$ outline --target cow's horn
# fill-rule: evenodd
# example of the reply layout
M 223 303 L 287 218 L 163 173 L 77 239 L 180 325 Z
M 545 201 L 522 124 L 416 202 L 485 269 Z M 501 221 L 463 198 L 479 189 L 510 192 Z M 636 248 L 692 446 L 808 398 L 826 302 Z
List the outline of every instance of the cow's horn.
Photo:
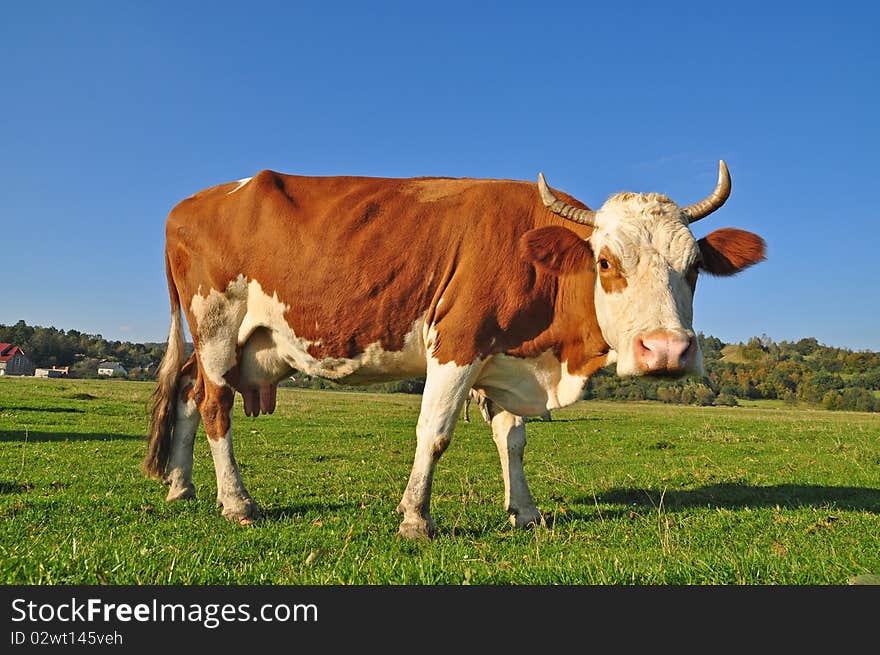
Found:
M 728 169 L 723 159 L 719 161 L 719 175 L 717 184 L 715 190 L 705 199 L 697 203 L 689 205 L 682 209 L 682 213 L 686 216 L 689 222 L 692 223 L 706 216 L 721 207 L 730 195 L 731 187 L 731 181 Z
M 542 172 L 538 174 L 538 189 L 544 204 L 553 212 L 571 221 L 590 226 L 594 226 L 596 212 L 589 210 L 575 207 L 562 201 L 557 199 L 549 189 Z

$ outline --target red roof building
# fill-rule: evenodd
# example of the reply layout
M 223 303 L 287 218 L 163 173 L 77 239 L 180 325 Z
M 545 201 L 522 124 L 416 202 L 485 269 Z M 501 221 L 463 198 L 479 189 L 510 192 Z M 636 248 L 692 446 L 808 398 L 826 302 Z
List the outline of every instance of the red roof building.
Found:
M 0 343 L 0 375 L 17 375 L 32 376 L 35 370 L 35 366 L 20 347 L 7 343 Z

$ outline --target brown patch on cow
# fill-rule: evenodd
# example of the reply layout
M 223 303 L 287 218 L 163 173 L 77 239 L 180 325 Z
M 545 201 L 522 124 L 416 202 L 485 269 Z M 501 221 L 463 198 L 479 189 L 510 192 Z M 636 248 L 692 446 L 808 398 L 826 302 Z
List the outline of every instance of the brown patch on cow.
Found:
M 532 330 L 541 326 L 540 331 L 529 337 L 525 331 L 518 333 L 524 337 L 520 343 L 507 350 L 506 354 L 519 357 L 536 357 L 550 349 L 559 361 L 567 363 L 569 374 L 588 376 L 606 364 L 609 347 L 602 335 L 596 317 L 594 300 L 595 271 L 592 266 L 585 265 L 580 276 L 558 276 L 538 268 L 534 287 L 542 301 L 530 307 L 524 307 L 523 311 L 529 313 L 529 325 Z M 589 250 L 589 243 L 583 243 Z
M 364 209 L 364 211 L 357 224 L 363 225 L 368 223 L 372 218 L 378 214 L 380 210 L 380 206 L 376 203 L 368 203 Z
M 425 314 L 439 336 L 432 354 L 442 363 L 465 364 L 497 352 L 532 353 L 540 346 L 571 357 L 569 371 L 608 351 L 601 338 L 592 303 L 594 272 L 586 265 L 583 275 L 558 277 L 541 270 L 522 257 L 519 239 L 530 230 L 551 226 L 571 232 L 568 241 L 584 240 L 592 229 L 565 220 L 545 208 L 534 183 L 498 180 L 398 179 L 351 177 L 303 177 L 264 171 L 231 196 L 218 186 L 181 202 L 171 212 L 166 225 L 167 252 L 186 251 L 190 268 L 172 271 L 181 296 L 190 299 L 201 289 L 224 289 L 240 275 L 259 282 L 263 290 L 291 308 L 284 317 L 296 336 L 311 342 L 310 354 L 319 359 L 352 359 L 376 342 L 386 351 L 400 351 L 415 321 Z M 196 344 L 200 331 L 190 307 L 183 307 Z M 573 266 L 579 258 L 562 258 L 562 268 Z M 562 192 L 558 197 L 575 202 Z
M 185 278 L 190 268 L 190 256 L 186 249 L 180 245 L 171 253 L 169 253 L 173 269 L 181 278 Z
M 597 269 L 600 283 L 605 293 L 621 293 L 627 286 L 627 281 L 619 258 L 614 254 L 610 250 L 607 246 L 603 246 L 599 254 L 597 261 Z
M 554 282 L 549 288 L 549 318 L 544 328 L 532 338 L 525 340 L 517 346 L 508 350 L 506 354 L 519 357 L 536 357 L 550 349 L 559 361 L 567 363 L 569 374 L 588 376 L 606 364 L 609 347 L 602 335 L 596 319 L 593 288 L 595 281 L 594 273 L 589 268 L 582 279 L 573 276 L 557 277 L 544 274 L 538 275 Z M 535 313 L 533 324 L 543 325 L 544 314 Z
M 520 239 L 520 251 L 525 259 L 544 271 L 556 275 L 563 275 L 580 272 L 586 268 L 592 259 L 592 251 L 589 243 L 567 228 L 559 226 L 548 226 L 527 231 Z
M 724 228 L 714 231 L 698 241 L 702 259 L 701 267 L 712 275 L 723 276 L 733 275 L 748 267 L 766 259 L 766 245 L 763 239 L 759 236 L 750 232 L 731 228 Z
M 234 398 L 234 390 L 228 385 L 218 386 L 203 378 L 203 393 L 199 407 L 207 437 L 215 441 L 223 439 L 230 430 L 231 422 L 230 414 Z
M 183 404 L 196 399 L 196 388 L 198 385 L 198 368 L 194 352 L 182 367 L 180 374 L 181 382 L 179 392 L 179 399 Z

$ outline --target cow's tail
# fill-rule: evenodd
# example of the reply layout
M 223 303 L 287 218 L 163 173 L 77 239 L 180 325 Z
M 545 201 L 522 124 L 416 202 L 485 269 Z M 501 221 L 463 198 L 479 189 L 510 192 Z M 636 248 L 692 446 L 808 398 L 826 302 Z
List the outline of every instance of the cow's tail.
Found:
M 168 282 L 171 308 L 171 322 L 167 347 L 157 374 L 157 384 L 151 399 L 151 412 L 146 456 L 142 467 L 148 476 L 160 478 L 165 474 L 171 448 L 172 430 L 174 425 L 179 378 L 186 354 L 179 294 L 173 280 L 170 263 L 166 255 L 166 274 Z

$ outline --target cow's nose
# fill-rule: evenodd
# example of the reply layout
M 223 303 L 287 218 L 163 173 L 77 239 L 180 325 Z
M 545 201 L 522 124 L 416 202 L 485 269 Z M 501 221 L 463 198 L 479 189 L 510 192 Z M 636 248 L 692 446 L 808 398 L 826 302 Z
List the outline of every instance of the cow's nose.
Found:
M 679 331 L 660 329 L 636 336 L 634 345 L 636 362 L 644 373 L 666 372 L 675 373 L 681 373 L 686 367 L 694 342 L 694 337 Z

